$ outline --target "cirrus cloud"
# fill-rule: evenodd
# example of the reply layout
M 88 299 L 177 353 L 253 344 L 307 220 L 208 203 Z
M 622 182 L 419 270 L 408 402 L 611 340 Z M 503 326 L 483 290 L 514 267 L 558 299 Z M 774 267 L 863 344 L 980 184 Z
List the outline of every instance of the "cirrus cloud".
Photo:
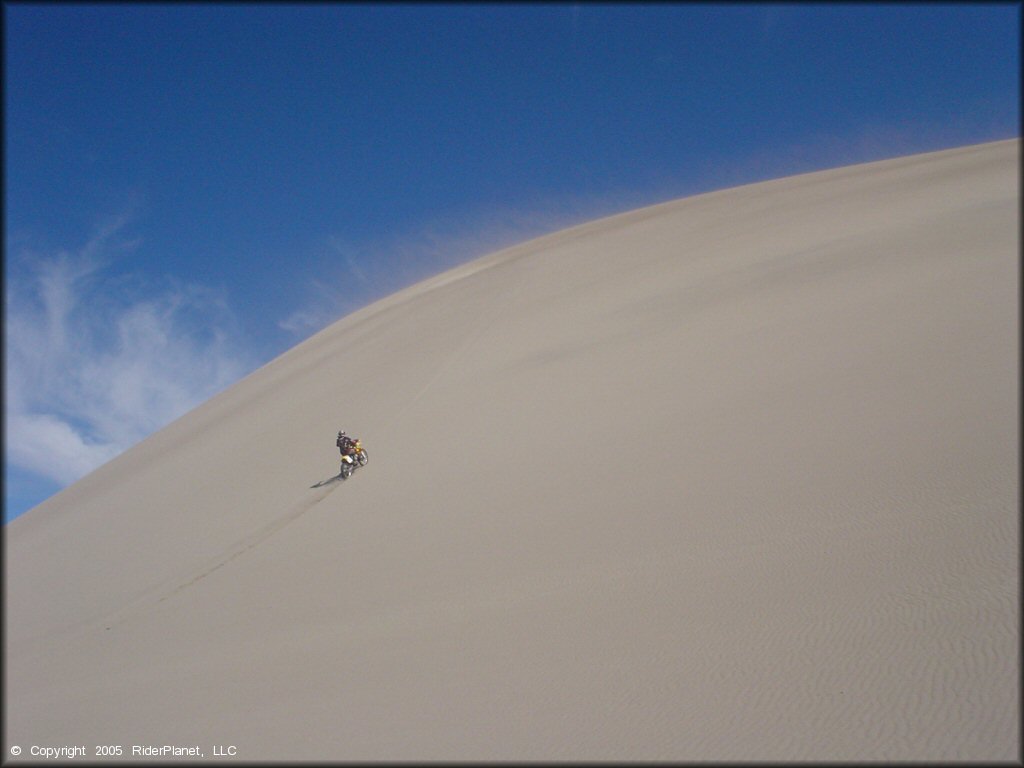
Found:
M 115 270 L 111 253 L 138 245 L 113 242 L 124 223 L 123 218 L 103 228 L 78 251 L 45 256 L 21 255 L 9 273 L 5 293 L 5 463 L 11 468 L 67 486 L 237 380 L 254 366 L 236 344 L 237 324 L 224 294 L 207 287 L 167 280 L 157 288 L 146 287 L 141 276 Z

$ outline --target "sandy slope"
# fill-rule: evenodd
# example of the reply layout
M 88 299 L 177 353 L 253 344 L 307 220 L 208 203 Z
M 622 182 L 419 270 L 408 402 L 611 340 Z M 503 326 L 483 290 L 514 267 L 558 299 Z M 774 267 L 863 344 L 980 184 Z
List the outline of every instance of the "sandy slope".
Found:
M 494 254 L 391 297 L 334 324 L 6 528 L 6 757 L 11 745 L 181 744 L 234 745 L 242 759 L 1005 760 L 1019 757 L 1018 604 L 1019 141 L 1013 140 L 806 175 L 694 197 L 605 219 Z M 342 426 L 365 439 L 371 463 L 347 482 L 311 487 L 337 473 L 334 432 Z

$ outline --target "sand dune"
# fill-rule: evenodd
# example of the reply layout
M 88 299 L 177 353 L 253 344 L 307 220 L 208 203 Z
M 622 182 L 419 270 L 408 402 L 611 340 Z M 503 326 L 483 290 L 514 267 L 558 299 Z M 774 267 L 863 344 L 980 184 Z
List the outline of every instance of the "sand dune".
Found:
M 1019 760 L 1019 140 L 1011 140 L 811 174 L 702 195 L 604 219 L 493 254 L 389 297 L 325 329 L 7 527 L 5 749 L 40 745 L 165 745 L 233 746 L 243 760 Z M 371 461 L 350 480 L 323 484 L 338 472 L 334 435 L 340 427 L 363 438 Z

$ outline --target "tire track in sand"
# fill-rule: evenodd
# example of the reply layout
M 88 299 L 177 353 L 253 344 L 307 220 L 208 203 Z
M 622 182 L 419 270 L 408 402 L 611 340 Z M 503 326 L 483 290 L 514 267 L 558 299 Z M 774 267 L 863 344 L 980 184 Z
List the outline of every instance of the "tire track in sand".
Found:
M 167 590 L 162 590 L 159 585 L 149 589 L 126 606 L 115 613 L 113 621 L 109 616 L 103 623 L 105 629 L 109 630 L 126 622 L 147 607 L 153 608 L 176 596 L 253 549 L 293 522 L 322 501 L 341 484 L 333 482 L 336 478 L 331 478 L 312 487 L 315 491 L 295 503 L 281 516 L 264 525 L 244 538 L 237 541 L 210 560 L 188 579 Z M 163 593 L 154 599 L 154 593 Z

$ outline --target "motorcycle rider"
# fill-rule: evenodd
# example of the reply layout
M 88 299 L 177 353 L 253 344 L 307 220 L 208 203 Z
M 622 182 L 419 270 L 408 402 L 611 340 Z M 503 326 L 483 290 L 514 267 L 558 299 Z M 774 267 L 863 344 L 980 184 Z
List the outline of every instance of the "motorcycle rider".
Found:
M 355 440 L 348 436 L 345 431 L 339 431 L 337 437 L 336 444 L 339 449 L 342 456 L 351 455 L 355 453 Z

